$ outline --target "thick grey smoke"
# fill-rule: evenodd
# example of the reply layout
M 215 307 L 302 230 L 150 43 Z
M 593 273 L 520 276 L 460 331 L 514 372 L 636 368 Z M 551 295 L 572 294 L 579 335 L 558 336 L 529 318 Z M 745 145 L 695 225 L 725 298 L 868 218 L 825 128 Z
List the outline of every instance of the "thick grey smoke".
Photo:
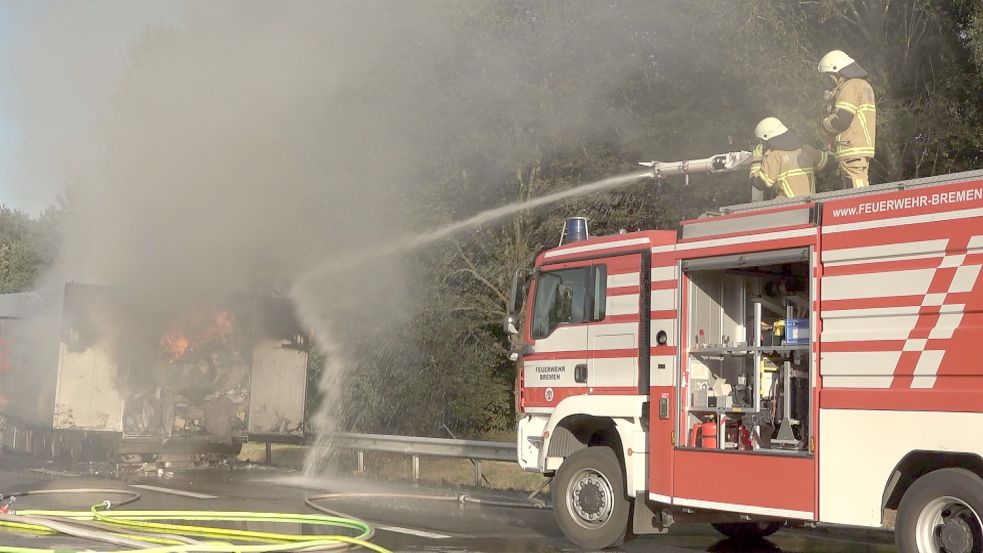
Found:
M 367 1 L 322 2 L 214 2 L 193 5 L 180 24 L 146 27 L 130 45 L 125 72 L 111 77 L 96 69 L 103 60 L 80 60 L 72 79 L 106 79 L 113 98 L 104 112 L 101 98 L 91 106 L 94 122 L 90 130 L 69 144 L 29 139 L 25 144 L 45 144 L 44 152 L 28 152 L 24 162 L 41 164 L 67 187 L 71 206 L 62 258 L 49 282 L 77 281 L 128 285 L 154 290 L 235 289 L 288 292 L 301 276 L 305 286 L 292 291 L 299 310 L 339 363 L 348 348 L 334 336 L 338 328 L 361 322 L 378 326 L 400 312 L 416 286 L 398 254 L 340 274 L 312 269 L 427 229 L 422 224 L 443 224 L 497 204 L 507 175 L 530 161 L 595 140 L 600 129 L 617 127 L 631 135 L 631 115 L 608 97 L 625 79 L 655 69 L 648 53 L 651 37 L 637 17 L 659 12 L 655 3 L 490 3 Z M 465 174 L 468 185 L 454 201 L 428 201 L 432 180 L 453 172 Z M 49 37 L 52 49 L 70 49 L 94 28 Z M 47 88 L 31 111 L 39 114 L 62 97 Z M 74 3 L 45 15 L 63 20 Z M 373 317 L 350 317 L 360 309 Z M 60 94 L 72 96 L 68 82 Z M 42 125 L 36 133 L 55 132 Z
M 416 201 L 435 163 L 452 161 L 465 169 L 473 158 L 484 188 L 500 187 L 506 171 L 540 153 L 523 149 L 551 142 L 559 148 L 589 138 L 606 93 L 619 81 L 619 66 L 608 64 L 603 82 L 588 73 L 609 58 L 631 60 L 630 41 L 610 39 L 625 30 L 626 13 L 607 7 L 538 7 L 532 25 L 509 25 L 510 16 L 530 9 L 522 6 L 421 2 L 239 3 L 196 5 L 177 26 L 148 27 L 131 43 L 124 75 L 106 75 L 107 59 L 78 60 L 69 80 L 97 79 L 112 99 L 106 112 L 106 98 L 75 97 L 65 83 L 47 82 L 32 114 L 67 103 L 73 111 L 92 110 L 92 128 L 69 145 L 40 139 L 55 133 L 50 122 L 26 130 L 26 144 L 44 145 L 43 153 L 28 148 L 24 159 L 68 186 L 73 209 L 58 279 L 163 286 L 287 289 L 293 276 L 329 256 L 345 254 L 434 216 L 409 210 L 427 205 Z M 46 26 L 66 35 L 45 37 L 48 49 L 72 51 L 72 43 L 90 39 L 92 29 L 73 33 L 54 23 Z M 70 4 L 44 12 L 53 23 L 68 19 L 78 7 Z M 521 124 L 510 141 L 499 126 Z M 569 32 L 571 18 L 583 21 L 574 32 Z

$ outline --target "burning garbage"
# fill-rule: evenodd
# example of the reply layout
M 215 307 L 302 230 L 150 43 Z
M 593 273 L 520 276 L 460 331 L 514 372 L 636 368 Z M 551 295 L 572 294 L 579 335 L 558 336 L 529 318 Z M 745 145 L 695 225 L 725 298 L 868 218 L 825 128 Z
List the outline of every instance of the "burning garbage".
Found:
M 102 449 L 118 456 L 171 451 L 234 451 L 249 437 L 266 441 L 297 441 L 303 437 L 309 342 L 286 299 L 227 293 L 180 293 L 163 297 L 135 290 L 67 283 L 63 298 L 53 300 L 43 328 L 37 326 L 42 314 L 28 311 L 0 315 L 0 338 L 13 352 L 8 373 L 0 375 L 0 382 L 18 394 L 9 394 L 10 409 L 0 405 L 0 414 L 54 449 L 77 451 L 79 440 L 100 441 Z M 39 351 L 45 355 L 23 355 Z
M 134 391 L 125 414 L 125 429 L 127 434 L 167 437 L 205 433 L 221 442 L 232 443 L 233 434 L 242 434 L 246 426 L 250 379 L 248 344 L 243 341 L 237 318 L 230 309 L 213 305 L 203 306 L 199 305 L 184 310 L 163 326 L 153 364 L 153 387 L 141 386 Z

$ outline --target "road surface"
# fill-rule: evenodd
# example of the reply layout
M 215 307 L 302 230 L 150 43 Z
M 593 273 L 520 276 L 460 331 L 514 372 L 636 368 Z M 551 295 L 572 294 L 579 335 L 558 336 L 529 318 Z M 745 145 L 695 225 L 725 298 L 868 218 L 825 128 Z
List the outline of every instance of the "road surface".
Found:
M 328 508 L 371 522 L 378 530 L 373 541 L 394 551 L 485 552 L 561 552 L 578 550 L 562 536 L 549 511 L 488 506 L 406 497 L 410 495 L 453 496 L 454 492 L 404 484 L 386 484 L 355 479 L 304 479 L 295 473 L 259 467 L 178 471 L 171 477 L 149 476 L 143 473 L 120 476 L 111 474 L 95 475 L 0 452 L 0 493 L 37 489 L 76 488 L 127 488 L 143 494 L 141 500 L 126 509 L 180 509 L 309 512 L 302 500 L 310 495 L 328 492 L 342 494 L 322 503 Z M 676 525 L 668 535 L 640 537 L 615 550 L 627 552 L 802 553 L 894 553 L 890 535 L 867 537 L 832 537 L 827 531 L 783 530 L 766 540 L 747 546 L 723 539 L 707 525 Z M 77 550 L 97 545 L 65 537 L 36 536 L 0 529 L 0 544 Z M 95 496 L 50 496 L 22 497 L 14 508 L 83 509 L 108 498 Z M 491 492 L 478 492 L 481 497 L 489 497 Z M 353 493 L 372 495 L 354 497 Z

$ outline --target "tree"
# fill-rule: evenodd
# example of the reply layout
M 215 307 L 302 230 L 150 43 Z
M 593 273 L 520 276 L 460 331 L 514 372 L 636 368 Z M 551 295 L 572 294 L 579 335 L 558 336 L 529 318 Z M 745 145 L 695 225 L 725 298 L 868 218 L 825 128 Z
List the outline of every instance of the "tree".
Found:
M 56 259 L 60 235 L 60 221 L 66 204 L 62 204 L 43 212 L 37 217 L 33 218 L 23 212 L 0 206 L 0 293 L 24 292 L 33 289 L 38 283 L 39 279 L 52 265 Z
M 976 0 L 704 0 L 608 0 L 604 2 L 421 2 L 362 2 L 240 10 L 235 18 L 192 16 L 180 29 L 152 28 L 136 43 L 104 151 L 107 182 L 95 181 L 72 234 L 80 236 L 81 265 L 141 280 L 234 283 L 258 292 L 293 290 L 298 308 L 316 328 L 324 353 L 316 359 L 324 417 L 345 428 L 379 432 L 437 433 L 442 423 L 466 435 L 510 429 L 510 387 L 514 374 L 501 325 L 513 272 L 531 265 L 538 251 L 556 245 L 565 216 L 587 216 L 594 235 L 646 228 L 674 229 L 680 220 L 749 199 L 747 174 L 639 182 L 496 220 L 418 249 L 400 250 L 409 238 L 465 219 L 475 213 L 637 170 L 636 161 L 689 159 L 753 147 L 752 127 L 764 116 L 778 116 L 810 143 L 818 145 L 826 82 L 816 69 L 818 58 L 833 48 L 846 50 L 868 70 L 879 98 L 875 183 L 977 168 L 983 148 L 980 71 L 983 66 L 983 9 Z M 2 236 L 30 236 L 33 223 L 14 216 L 0 219 L 0 283 L 21 290 L 47 261 L 50 252 Z M 821 176 L 820 190 L 840 187 L 840 178 L 831 171 Z M 299 277 L 316 265 L 318 278 Z
M 530 63 L 543 52 L 563 50 L 578 62 L 577 73 L 599 81 L 609 74 L 616 85 L 599 95 L 595 113 L 604 114 L 572 132 L 547 135 L 530 132 L 522 122 L 538 118 L 530 113 L 506 113 L 473 142 L 447 144 L 435 163 L 426 201 L 418 205 L 428 223 L 469 215 L 475 205 L 502 205 L 629 170 L 633 159 L 683 159 L 750 146 L 750 130 L 761 117 L 776 114 L 817 145 L 825 82 L 816 70 L 817 61 L 828 49 L 844 48 L 869 70 L 879 95 L 878 153 L 874 175 L 881 180 L 896 180 L 978 167 L 983 123 L 979 110 L 980 74 L 971 54 L 979 54 L 980 9 L 968 3 L 861 1 L 789 2 L 774 0 L 688 4 L 685 10 L 667 12 L 627 1 L 609 6 L 621 34 L 601 44 L 600 52 L 583 53 L 564 39 L 573 36 L 591 43 L 595 20 L 583 19 L 578 6 L 555 10 L 537 3 L 522 13 L 506 8 L 476 11 L 467 21 L 470 31 L 503 33 L 551 17 L 563 17 L 565 34 L 537 36 Z M 502 356 L 505 339 L 499 327 L 512 274 L 516 268 L 530 266 L 536 251 L 556 244 L 563 216 L 588 215 L 595 233 L 611 233 L 623 228 L 673 228 L 679 220 L 723 204 L 745 201 L 748 188 L 743 174 L 714 179 L 694 178 L 689 188 L 678 182 L 639 184 L 523 214 L 448 242 L 422 272 L 435 285 L 429 295 L 440 299 L 457 322 L 466 313 L 469 327 L 484 325 L 482 330 L 459 343 L 496 353 L 497 357 L 452 357 L 436 372 L 493 373 L 500 383 L 512 369 Z M 576 94 L 570 76 L 557 68 L 521 94 L 538 98 L 546 113 L 563 113 L 561 98 Z M 498 158 L 500 187 L 488 184 L 489 171 L 476 178 L 473 169 L 483 152 L 476 144 L 521 145 Z M 832 173 L 823 176 L 822 188 L 839 187 L 839 179 Z M 455 422 L 474 426 L 463 403 Z M 472 404 L 477 412 L 485 409 L 483 401 Z M 484 368 L 461 364 L 481 361 Z

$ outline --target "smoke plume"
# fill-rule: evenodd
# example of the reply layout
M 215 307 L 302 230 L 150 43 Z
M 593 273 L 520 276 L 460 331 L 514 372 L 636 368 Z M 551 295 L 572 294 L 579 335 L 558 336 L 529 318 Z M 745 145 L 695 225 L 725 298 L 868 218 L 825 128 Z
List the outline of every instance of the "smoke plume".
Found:
M 625 80 L 658 73 L 651 55 L 655 34 L 645 26 L 656 18 L 662 3 L 473 3 L 370 1 L 323 2 L 214 2 L 192 5 L 178 21 L 145 27 L 129 45 L 122 74 L 107 75 L 104 58 L 79 59 L 71 74 L 43 84 L 43 95 L 20 91 L 26 110 L 39 115 L 70 96 L 74 80 L 99 79 L 106 94 L 70 105 L 91 123 L 67 142 L 54 139 L 55 125 L 26 126 L 24 175 L 42 175 L 64 189 L 70 206 L 61 259 L 47 283 L 74 281 L 133 286 L 151 290 L 213 289 L 292 293 L 305 322 L 331 346 L 335 377 L 354 365 L 344 338 L 376 332 L 400 318 L 419 286 L 400 254 L 353 265 L 345 260 L 364 252 L 501 203 L 506 176 L 531 160 L 578 147 L 602 135 L 628 141 L 639 132 L 629 105 L 611 96 Z M 37 38 L 51 52 L 70 51 L 97 30 L 52 24 L 57 33 Z M 465 175 L 456 194 L 433 201 L 434 183 L 450 174 Z M 52 6 L 40 17 L 64 22 L 75 4 Z M 23 69 L 53 75 L 43 67 L 53 56 L 25 62 Z M 339 388 L 327 380 L 321 386 L 328 394 Z M 345 271 L 324 271 L 336 261 Z
M 85 86 L 95 98 L 79 97 L 42 67 L 44 94 L 25 85 L 25 104 L 35 115 L 67 103 L 72 112 L 90 112 L 91 127 L 67 145 L 49 139 L 56 133 L 51 123 L 26 128 L 26 163 L 67 189 L 72 208 L 58 280 L 137 284 L 152 287 L 288 288 L 296 275 L 327 257 L 343 255 L 410 229 L 418 221 L 438 219 L 419 198 L 436 163 L 450 161 L 479 175 L 472 210 L 496 195 L 481 191 L 500 187 L 506 171 L 539 153 L 522 150 L 552 142 L 558 149 L 588 138 L 599 114 L 616 117 L 606 109 L 605 96 L 618 83 L 626 67 L 638 68 L 631 40 L 611 38 L 626 32 L 630 14 L 607 8 L 573 7 L 453 5 L 441 2 L 290 2 L 196 4 L 177 25 L 148 26 L 130 43 L 123 75 L 107 75 L 106 59 L 79 60 L 65 81 L 101 80 L 105 86 Z M 72 51 L 74 43 L 91 40 L 94 29 L 52 24 L 42 27 L 53 35 L 36 39 L 50 52 Z M 72 3 L 50 8 L 43 17 L 62 24 L 78 11 Z M 537 9 L 531 25 L 510 25 L 510 16 Z M 582 21 L 574 33 L 566 34 L 572 17 Z M 501 125 L 522 125 L 509 137 Z M 592 73 L 606 63 L 603 82 Z M 44 145 L 44 152 L 31 151 L 31 144 Z

